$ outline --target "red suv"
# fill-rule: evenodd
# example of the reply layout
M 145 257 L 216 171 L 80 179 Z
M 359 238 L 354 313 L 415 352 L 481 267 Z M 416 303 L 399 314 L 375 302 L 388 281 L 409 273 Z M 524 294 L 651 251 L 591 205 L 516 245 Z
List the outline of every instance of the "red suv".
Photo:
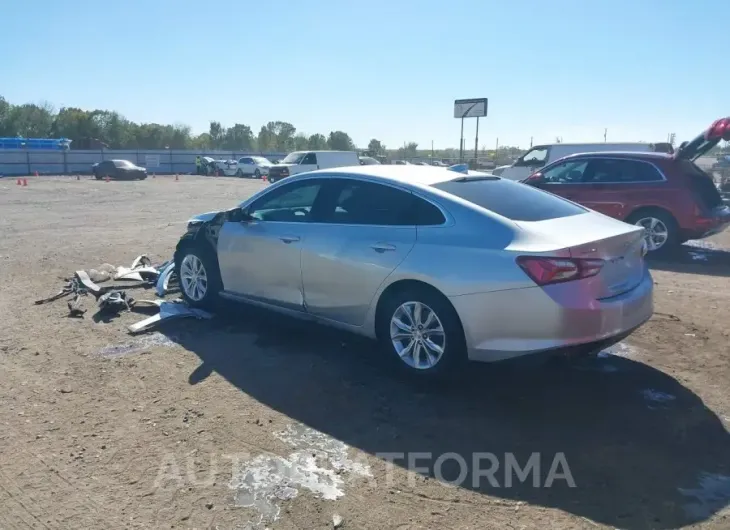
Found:
M 524 183 L 550 192 L 617 219 L 644 227 L 649 252 L 665 250 L 691 239 L 703 238 L 724 230 L 730 223 L 730 208 L 725 206 L 712 178 L 698 167 L 693 161 L 723 140 L 730 141 L 730 117 L 715 121 L 703 134 L 689 142 L 685 142 L 672 154 L 641 152 L 608 152 L 575 154 L 556 161 L 527 178 Z

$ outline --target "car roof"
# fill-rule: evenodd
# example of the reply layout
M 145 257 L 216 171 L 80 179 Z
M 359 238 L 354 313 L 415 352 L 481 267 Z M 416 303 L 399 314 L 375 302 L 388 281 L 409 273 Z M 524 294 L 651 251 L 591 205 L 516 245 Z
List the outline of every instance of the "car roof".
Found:
M 664 160 L 673 159 L 672 155 L 666 153 L 654 152 L 630 151 L 602 151 L 598 152 L 592 152 L 574 153 L 561 158 L 560 160 L 563 160 L 582 157 L 598 158 L 603 157 L 612 157 L 629 158 L 651 160 Z
M 311 176 L 319 175 L 335 177 L 345 175 L 360 176 L 389 181 L 395 183 L 426 187 L 439 183 L 449 181 L 466 176 L 492 176 L 487 173 L 470 171 L 466 174 L 439 167 L 415 165 L 366 165 L 327 169 L 314 171 L 301 174 Z

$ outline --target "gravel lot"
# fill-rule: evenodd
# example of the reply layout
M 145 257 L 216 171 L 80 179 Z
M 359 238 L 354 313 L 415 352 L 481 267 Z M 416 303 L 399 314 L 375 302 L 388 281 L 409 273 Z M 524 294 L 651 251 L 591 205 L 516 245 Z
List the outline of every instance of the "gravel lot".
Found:
M 0 321 L 0 528 L 346 528 L 359 529 L 654 528 L 730 528 L 730 391 L 730 327 L 730 232 L 687 247 L 670 260 L 652 263 L 656 287 L 656 315 L 647 325 L 599 359 L 539 369 L 477 366 L 461 385 L 429 388 L 408 383 L 387 372 L 372 343 L 250 309 L 241 309 L 208 321 L 180 320 L 142 338 L 129 336 L 125 327 L 144 316 L 128 312 L 109 322 L 97 321 L 92 298 L 84 319 L 69 318 L 65 299 L 36 307 L 32 301 L 55 293 L 63 283 L 58 277 L 105 263 L 128 266 L 137 255 L 148 252 L 159 263 L 169 257 L 189 215 L 233 205 L 265 184 L 251 180 L 186 176 L 111 183 L 67 177 L 28 177 L 28 187 L 17 186 L 14 179 L 0 179 Z M 506 471 L 514 465 L 540 464 L 524 481 Z M 152 291 L 129 290 L 134 298 L 154 298 Z M 500 468 L 490 477 L 485 473 L 495 462 Z M 407 471 L 409 459 L 421 471 Z

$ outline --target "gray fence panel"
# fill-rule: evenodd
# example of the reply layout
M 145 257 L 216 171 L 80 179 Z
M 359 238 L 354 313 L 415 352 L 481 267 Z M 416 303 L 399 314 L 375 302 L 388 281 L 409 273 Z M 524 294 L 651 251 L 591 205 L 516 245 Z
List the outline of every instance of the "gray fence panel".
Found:
M 0 151 L 0 175 L 11 176 L 33 175 L 36 171 L 40 174 L 90 173 L 92 165 L 103 160 L 124 159 L 147 168 L 149 173 L 195 173 L 195 156 L 207 156 L 217 159 L 238 159 L 244 156 L 261 156 L 280 161 L 287 153 L 268 153 L 219 151 L 181 150 L 73 150 L 66 151 L 48 150 L 27 150 L 9 149 Z

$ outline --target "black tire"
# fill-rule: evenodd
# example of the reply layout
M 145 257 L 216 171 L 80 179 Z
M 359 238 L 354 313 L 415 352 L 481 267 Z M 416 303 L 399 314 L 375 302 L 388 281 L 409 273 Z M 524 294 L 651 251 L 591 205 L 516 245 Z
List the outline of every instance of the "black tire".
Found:
M 236 175 L 239 178 L 243 178 L 244 176 L 244 175 L 241 169 L 238 169 Z
M 205 243 L 199 243 L 191 241 L 180 248 L 175 254 L 175 273 L 180 285 L 180 291 L 185 301 L 192 307 L 210 309 L 214 308 L 218 299 L 218 295 L 222 288 L 222 284 L 217 257 L 215 255 L 213 250 Z M 181 275 L 181 268 L 183 263 L 187 256 L 194 256 L 201 262 L 206 274 L 207 282 L 205 293 L 203 297 L 199 299 L 194 298 L 187 292 L 185 284 Z
M 662 222 L 667 229 L 668 235 L 665 243 L 659 248 L 655 250 L 649 250 L 648 255 L 661 255 L 676 249 L 680 242 L 679 229 L 678 224 L 672 215 L 665 211 L 657 208 L 642 208 L 631 214 L 626 220 L 627 223 L 636 225 L 641 220 L 647 218 L 654 218 Z
M 421 288 L 416 287 L 400 290 L 386 296 L 379 306 L 376 318 L 376 332 L 379 343 L 388 356 L 391 362 L 396 365 L 401 372 L 410 377 L 421 379 L 444 379 L 457 373 L 466 365 L 467 359 L 466 343 L 462 326 L 458 315 L 453 307 L 445 297 L 437 291 L 425 287 Z M 391 320 L 400 306 L 408 302 L 418 302 L 434 312 L 441 324 L 444 331 L 445 341 L 441 344 L 444 348 L 440 358 L 433 366 L 426 368 L 416 368 L 401 358 L 391 338 Z M 434 342 L 438 342 L 438 338 L 434 338 Z
M 267 179 L 269 183 L 275 183 L 277 179 L 271 176 L 268 176 Z
M 102 177 L 99 173 L 95 172 L 94 171 L 94 176 L 96 180 L 101 180 L 102 178 Z
M 261 178 L 261 173 L 259 169 L 257 168 L 253 174 L 254 178 L 259 179 Z

